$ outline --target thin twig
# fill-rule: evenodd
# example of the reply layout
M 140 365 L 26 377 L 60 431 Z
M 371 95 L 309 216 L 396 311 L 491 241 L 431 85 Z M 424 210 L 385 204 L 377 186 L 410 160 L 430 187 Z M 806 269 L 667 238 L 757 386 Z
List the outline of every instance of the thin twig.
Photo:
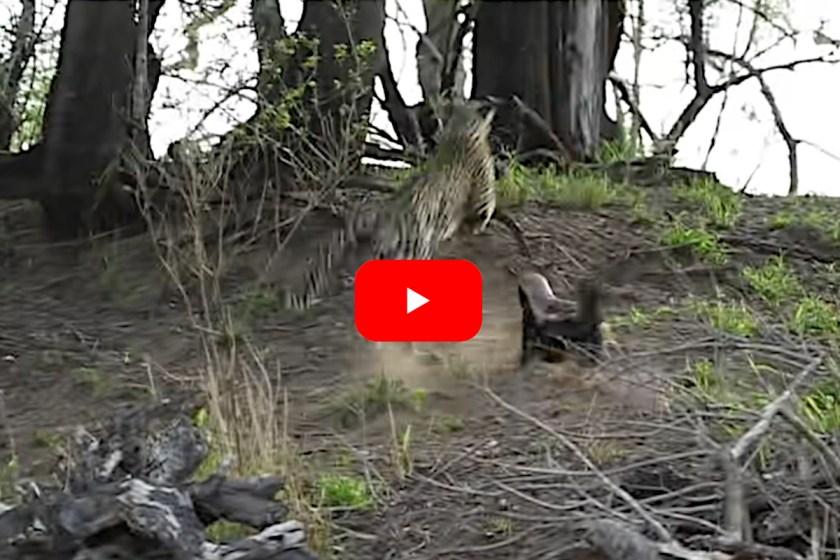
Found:
M 805 381 L 818 367 L 822 362 L 822 357 L 818 357 L 810 362 L 796 377 L 791 383 L 789 387 L 776 399 L 765 407 L 762 412 L 759 421 L 748 430 L 736 443 L 730 450 L 731 455 L 734 460 L 740 460 L 743 456 L 769 429 L 772 420 L 787 404 L 792 397 L 795 389 Z
M 485 392 L 495 401 L 505 409 L 530 422 L 552 436 L 573 453 L 587 468 L 591 470 L 600 481 L 630 506 L 655 532 L 662 541 L 668 542 L 673 540 L 668 530 L 651 515 L 642 504 L 641 504 L 625 490 L 601 472 L 595 464 L 570 439 L 559 433 L 542 421 L 517 408 L 503 400 L 490 389 L 485 387 Z

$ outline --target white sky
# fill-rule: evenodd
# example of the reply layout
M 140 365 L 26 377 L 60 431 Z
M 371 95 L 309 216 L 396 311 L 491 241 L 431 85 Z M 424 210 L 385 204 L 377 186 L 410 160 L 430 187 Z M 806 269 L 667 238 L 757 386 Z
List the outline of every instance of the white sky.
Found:
M 245 120 L 253 110 L 252 104 L 237 97 L 226 103 L 209 118 L 202 120 L 203 113 L 215 105 L 226 88 L 253 75 L 258 65 L 249 24 L 249 0 L 237 0 L 235 7 L 216 23 L 201 30 L 199 65 L 195 72 L 179 71 L 179 78 L 163 77 L 155 97 L 150 124 L 154 151 L 158 154 L 201 122 L 200 133 L 223 133 L 237 121 Z M 840 176 L 840 152 L 840 112 L 836 100 L 840 85 L 840 66 L 818 64 L 798 67 L 795 71 L 777 71 L 766 75 L 792 135 L 808 143 L 799 146 L 800 192 L 840 196 L 840 186 L 834 178 Z M 708 170 L 715 171 L 723 182 L 740 189 L 752 174 L 749 192 L 784 195 L 788 187 L 787 151 L 774 126 L 770 112 L 754 79 L 737 88 L 730 90 L 715 146 L 708 160 Z M 645 44 L 656 49 L 644 53 L 640 70 L 642 109 L 655 132 L 666 131 L 694 93 L 685 83 L 684 49 L 673 42 L 658 46 L 652 38 L 657 32 L 675 36 L 680 26 L 673 0 L 645 0 L 647 25 Z M 414 61 L 414 48 L 417 37 L 412 28 L 426 30 L 421 0 L 387 0 L 386 40 L 400 89 L 408 104 L 421 100 Z M 840 38 L 840 2 L 801 0 L 785 5 L 786 0 L 774 0 L 771 4 L 782 7 L 793 29 L 805 31 L 818 28 L 820 19 L 825 20 L 827 35 Z M 723 101 L 722 94 L 709 103 L 679 144 L 678 164 L 699 167 L 704 162 Z M 183 30 L 185 20 L 176 1 L 166 2 L 155 31 L 155 45 L 163 53 L 165 65 L 181 59 L 186 41 Z M 743 49 L 750 19 L 747 13 L 739 29 L 737 9 L 730 3 L 726 11 L 717 9 L 709 26 L 709 45 L 724 52 L 733 52 L 733 43 Z M 794 47 L 789 40 L 775 47 L 754 62 L 757 67 L 781 64 L 795 59 L 827 54 L 826 48 L 815 45 L 811 34 L 805 33 Z M 633 76 L 633 47 L 623 44 L 616 62 L 616 72 L 628 81 Z M 296 27 L 302 10 L 302 0 L 280 0 L 281 9 L 290 32 Z M 768 47 L 777 38 L 766 28 L 757 40 L 758 47 Z M 16 10 L 17 0 L 0 0 L 0 24 L 7 16 L 10 4 Z M 374 123 L 390 131 L 386 114 L 374 108 Z M 62 9 L 51 18 L 60 27 Z M 717 72 L 708 71 L 710 81 L 717 81 Z M 607 112 L 615 114 L 610 99 Z

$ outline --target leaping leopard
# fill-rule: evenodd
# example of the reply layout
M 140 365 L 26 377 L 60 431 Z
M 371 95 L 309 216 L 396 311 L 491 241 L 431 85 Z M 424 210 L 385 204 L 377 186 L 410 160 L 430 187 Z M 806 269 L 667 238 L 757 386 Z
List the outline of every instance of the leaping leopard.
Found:
M 311 307 L 331 286 L 334 267 L 352 252 L 360 259 L 431 259 L 436 255 L 441 242 L 449 240 L 460 230 L 468 230 L 474 234 L 484 231 L 496 212 L 495 167 L 490 138 L 491 126 L 496 110 L 492 106 L 483 116 L 479 109 L 485 102 L 455 102 L 444 109 L 448 112 L 444 127 L 439 134 L 435 152 L 423 171 L 409 179 L 390 197 L 374 207 L 356 213 L 347 220 L 344 228 L 333 232 L 331 237 L 319 250 L 315 261 L 305 270 L 302 290 L 286 291 L 283 300 L 286 307 L 297 311 Z M 517 225 L 504 215 L 500 220 L 513 230 L 521 246 L 526 246 Z

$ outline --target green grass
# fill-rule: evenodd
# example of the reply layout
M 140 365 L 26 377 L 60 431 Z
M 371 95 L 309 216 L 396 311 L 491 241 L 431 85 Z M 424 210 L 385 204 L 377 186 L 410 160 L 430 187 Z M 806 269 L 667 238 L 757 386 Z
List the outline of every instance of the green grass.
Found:
M 320 475 L 315 485 L 317 496 L 313 501 L 321 507 L 355 509 L 366 509 L 373 504 L 373 493 L 369 487 L 367 482 L 364 478 L 328 473 Z
M 787 265 L 781 255 L 768 259 L 761 267 L 747 267 L 743 269 L 742 274 L 753 290 L 774 307 L 794 300 L 803 293 L 803 288 L 798 278 Z
M 690 378 L 693 386 L 697 394 L 704 400 L 711 402 L 719 401 L 721 397 L 720 393 L 725 389 L 725 380 L 722 374 L 713 361 L 708 359 L 700 359 L 689 367 Z
M 553 166 L 537 169 L 529 168 L 515 161 L 510 166 L 508 175 L 498 182 L 497 191 L 501 200 L 513 204 L 521 204 L 529 200 L 537 200 L 551 202 L 573 210 L 594 210 L 614 203 L 619 200 L 619 188 L 603 174 L 580 170 L 560 174 Z
M 797 223 L 796 215 L 790 211 L 782 211 L 775 214 L 769 218 L 769 227 L 774 230 L 783 229 Z
M 0 465 L 0 501 L 8 505 L 21 503 L 20 496 L 16 489 L 16 485 L 20 479 L 21 473 L 20 465 L 17 456 L 13 456 Z
M 824 206 L 819 206 L 819 199 L 804 199 L 788 209 L 774 214 L 769 220 L 769 227 L 774 230 L 781 229 L 795 225 L 802 225 L 811 227 L 823 233 L 833 243 L 840 244 L 840 220 L 836 212 Z
M 428 396 L 425 390 L 419 389 L 410 389 L 400 380 L 393 379 L 381 374 L 363 385 L 342 396 L 330 405 L 331 412 L 340 426 L 347 427 L 363 419 L 369 420 L 388 411 L 389 407 L 398 410 L 420 410 L 425 406 Z
M 662 215 L 661 211 L 657 211 L 653 210 L 647 201 L 645 193 L 641 191 L 635 191 L 631 190 L 630 211 L 633 223 L 644 226 L 649 227 L 654 225 L 658 222 Z
M 616 140 L 606 141 L 602 143 L 596 157 L 597 163 L 606 164 L 631 161 L 644 155 L 644 151 L 641 146 L 635 143 L 626 135 Z
M 279 294 L 271 291 L 259 290 L 250 290 L 241 294 L 238 298 L 236 306 L 236 314 L 242 321 L 249 322 L 255 319 L 265 319 L 275 315 L 282 311 L 282 303 Z
M 632 307 L 627 314 L 611 318 L 610 323 L 617 328 L 644 327 L 649 327 L 657 321 L 663 318 L 675 315 L 676 311 L 670 307 L 664 306 L 652 309 L 648 309 Z
M 833 337 L 840 336 L 840 309 L 837 305 L 815 296 L 805 296 L 798 304 L 794 310 L 791 320 L 791 327 L 794 332 L 803 335 L 811 335 L 819 337 Z
M 89 391 L 95 396 L 101 396 L 108 392 L 112 385 L 112 380 L 110 376 L 101 370 L 91 367 L 79 367 L 73 370 L 73 375 L 78 385 Z
M 674 189 L 674 196 L 677 201 L 699 204 L 702 212 L 712 226 L 727 229 L 733 227 L 741 213 L 742 205 L 740 196 L 730 189 L 710 179 L 693 180 Z
M 742 302 L 734 303 L 719 301 L 712 302 L 704 301 L 696 301 L 690 306 L 696 315 L 708 321 L 714 329 L 745 337 L 752 337 L 759 333 L 760 329 L 758 321 L 753 311 Z
M 718 265 L 725 264 L 728 260 L 728 256 L 723 245 L 716 234 L 702 227 L 692 227 L 678 220 L 667 227 L 661 236 L 660 241 L 665 246 L 674 248 L 683 247 L 688 248 L 703 261 Z
M 756 386 L 759 371 L 750 359 L 748 369 L 742 369 L 735 374 L 732 370 L 733 364 L 726 365 L 704 358 L 687 364 L 683 383 L 677 386 L 677 394 L 689 398 L 689 407 L 696 411 L 696 403 L 715 406 L 716 414 L 711 423 L 712 433 L 718 437 L 736 439 L 753 425 L 752 415 L 771 401 L 773 397 Z M 761 442 L 758 449 L 758 460 L 766 465 L 772 455 L 772 445 L 767 442 Z
M 440 434 L 450 434 L 460 432 L 465 428 L 465 421 L 463 418 L 456 416 L 446 415 L 441 417 L 436 417 L 431 425 L 431 431 Z
M 813 387 L 799 400 L 797 408 L 799 413 L 814 432 L 822 434 L 836 433 L 840 427 L 840 379 L 832 377 L 818 383 Z
M 840 309 L 837 304 L 826 300 L 818 296 L 808 294 L 798 278 L 785 263 L 782 256 L 770 258 L 762 267 L 747 267 L 741 272 L 752 288 L 766 301 L 776 307 L 784 306 L 788 325 L 791 331 L 800 335 L 821 338 L 832 338 L 840 336 Z

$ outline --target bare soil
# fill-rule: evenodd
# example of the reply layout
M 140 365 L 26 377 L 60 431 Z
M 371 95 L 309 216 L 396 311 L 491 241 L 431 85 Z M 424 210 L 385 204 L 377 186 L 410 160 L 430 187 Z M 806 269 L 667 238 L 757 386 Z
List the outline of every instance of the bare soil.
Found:
M 330 405 L 353 388 L 381 373 L 428 394 L 423 410 L 399 412 L 396 423 L 414 426 L 414 474 L 404 481 L 391 480 L 391 493 L 381 509 L 336 515 L 336 540 L 345 558 L 555 558 L 545 553 L 552 525 L 552 507 L 533 494 L 528 500 L 535 513 L 513 508 L 517 472 L 503 465 L 534 464 L 547 459 L 539 429 L 493 401 L 488 388 L 509 404 L 559 430 L 598 434 L 623 432 L 627 441 L 668 404 L 661 398 L 665 385 L 683 372 L 688 358 L 716 353 L 709 324 L 674 316 L 639 328 L 613 328 L 608 361 L 593 370 L 567 364 L 518 368 L 520 314 L 514 273 L 532 265 L 546 272 L 560 297 L 571 297 L 575 280 L 600 274 L 607 286 L 606 316 L 624 316 L 632 309 L 677 305 L 690 296 L 713 296 L 718 290 L 754 301 L 737 272 L 740 268 L 785 250 L 810 289 L 836 301 L 840 286 L 829 265 L 840 257 L 836 245 L 812 243 L 813 232 L 771 231 L 765 220 L 785 204 L 782 200 L 744 199 L 744 214 L 735 228 L 725 233 L 734 253 L 729 266 L 715 267 L 665 251 L 657 242 L 656 226 L 637 224 L 626 207 L 584 212 L 531 203 L 511 211 L 528 235 L 537 263 L 526 262 L 506 229 L 495 225 L 485 234 L 452 242 L 441 257 L 467 258 L 481 268 L 484 284 L 484 321 L 479 335 L 466 343 L 423 345 L 446 357 L 444 364 L 423 362 L 395 343 L 377 348 L 354 332 L 351 289 L 347 288 L 304 316 L 271 316 L 252 325 L 254 342 L 279 361 L 295 437 L 313 459 L 350 446 L 375 458 L 358 469 L 381 468 L 393 430 L 386 414 L 349 427 L 338 427 Z M 17 454 L 25 476 L 47 476 L 58 458 L 51 442 L 77 425 L 95 422 L 122 405 L 173 394 L 202 367 L 196 337 L 187 322 L 183 301 L 171 287 L 146 239 L 99 239 L 81 244 L 54 245 L 42 239 L 38 209 L 27 203 L 0 206 L 5 227 L 0 232 L 0 379 L 4 436 L 0 440 L 3 460 Z M 254 273 L 265 254 L 257 252 L 241 260 Z M 244 280 L 231 286 L 231 296 L 247 287 Z

